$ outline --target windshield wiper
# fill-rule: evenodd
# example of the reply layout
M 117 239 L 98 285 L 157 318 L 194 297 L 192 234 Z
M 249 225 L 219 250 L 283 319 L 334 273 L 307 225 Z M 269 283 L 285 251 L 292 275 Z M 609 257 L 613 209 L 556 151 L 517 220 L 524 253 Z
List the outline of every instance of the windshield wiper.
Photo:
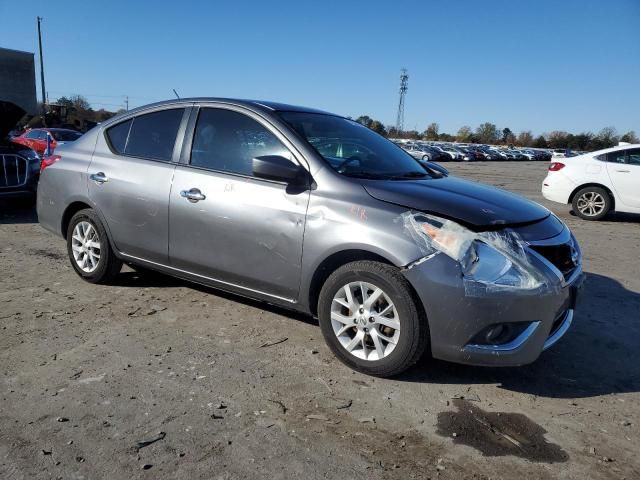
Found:
M 380 180 L 385 179 L 385 180 L 391 177 L 375 173 L 364 171 L 348 171 L 343 173 L 346 176 L 358 178 L 369 179 L 375 179 Z
M 423 178 L 428 176 L 430 177 L 432 176 L 425 172 L 415 171 L 408 171 L 410 172 L 405 172 L 401 174 L 395 175 L 389 177 L 390 180 L 407 179 L 419 178 Z

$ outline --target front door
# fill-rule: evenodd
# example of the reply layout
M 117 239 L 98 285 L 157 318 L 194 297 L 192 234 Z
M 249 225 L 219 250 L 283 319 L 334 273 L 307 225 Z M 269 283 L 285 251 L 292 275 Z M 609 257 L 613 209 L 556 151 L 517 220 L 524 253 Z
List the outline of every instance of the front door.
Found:
M 108 128 L 105 135 L 100 135 L 88 172 L 89 195 L 106 222 L 117 250 L 127 255 L 162 264 L 168 263 L 168 214 L 170 189 L 179 149 L 174 146 L 185 114 L 185 108 L 172 108 L 139 115 Z
M 640 208 L 640 148 L 635 149 L 621 150 L 607 154 L 607 170 L 614 189 L 618 197 L 623 204 L 634 209 Z
M 252 157 L 266 155 L 283 155 L 300 164 L 282 136 L 274 132 L 265 121 L 252 114 L 226 108 L 202 107 L 199 112 L 193 135 L 192 146 L 187 164 L 180 164 L 176 168 L 169 208 L 170 227 L 169 252 L 171 266 L 208 278 L 247 293 L 256 292 L 291 300 L 297 299 L 300 278 L 303 238 L 309 194 L 308 188 L 291 189 L 287 184 L 252 177 Z

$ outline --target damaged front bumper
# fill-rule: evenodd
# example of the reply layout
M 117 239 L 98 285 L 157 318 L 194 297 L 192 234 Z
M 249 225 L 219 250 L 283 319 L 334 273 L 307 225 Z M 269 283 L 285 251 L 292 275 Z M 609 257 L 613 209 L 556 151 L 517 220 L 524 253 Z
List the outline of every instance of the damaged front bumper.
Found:
M 527 285 L 497 286 L 478 281 L 468 274 L 469 268 L 442 251 L 431 252 L 404 268 L 403 272 L 421 299 L 429 322 L 432 354 L 434 358 L 460 363 L 487 366 L 515 366 L 527 364 L 536 360 L 543 350 L 551 347 L 566 333 L 572 323 L 579 288 L 583 281 L 580 248 L 566 226 L 561 234 L 542 242 L 522 242 L 521 263 L 526 261 L 526 270 L 535 274 L 535 282 Z M 564 270 L 540 252 L 550 255 L 543 249 L 565 246 L 570 249 L 573 268 Z

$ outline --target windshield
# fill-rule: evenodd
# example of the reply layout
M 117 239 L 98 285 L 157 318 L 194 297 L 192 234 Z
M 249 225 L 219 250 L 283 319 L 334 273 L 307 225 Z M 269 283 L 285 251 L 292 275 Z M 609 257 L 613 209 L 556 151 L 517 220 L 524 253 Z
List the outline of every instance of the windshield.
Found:
M 56 141 L 68 142 L 72 142 L 78 139 L 82 135 L 81 133 L 69 130 L 70 131 L 56 130 L 49 131 Z
M 354 121 L 332 115 L 300 112 L 279 112 L 280 117 L 308 141 L 333 169 L 341 174 L 358 178 L 385 179 L 419 178 L 433 175 L 401 148 L 368 128 Z

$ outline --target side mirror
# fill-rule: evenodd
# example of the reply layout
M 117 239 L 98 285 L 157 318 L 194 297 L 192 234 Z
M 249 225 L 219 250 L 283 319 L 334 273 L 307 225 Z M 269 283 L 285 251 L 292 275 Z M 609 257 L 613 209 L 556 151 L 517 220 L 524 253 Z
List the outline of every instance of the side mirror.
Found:
M 300 178 L 303 168 L 295 164 L 291 160 L 279 155 L 266 155 L 253 158 L 252 163 L 252 170 L 255 177 L 279 181 L 283 181 L 289 183 Z

